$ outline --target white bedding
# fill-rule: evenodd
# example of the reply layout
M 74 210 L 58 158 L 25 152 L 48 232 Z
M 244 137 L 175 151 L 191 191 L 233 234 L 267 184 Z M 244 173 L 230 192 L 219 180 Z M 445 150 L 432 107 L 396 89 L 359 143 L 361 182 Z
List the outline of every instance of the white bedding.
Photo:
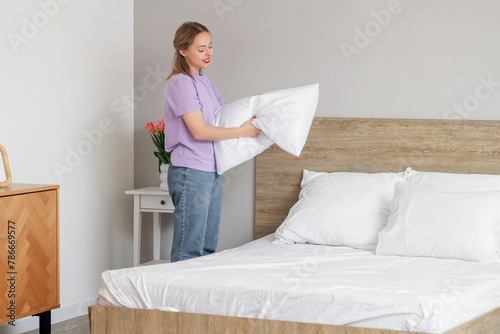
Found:
M 303 244 L 272 244 L 274 234 L 233 249 L 196 259 L 181 262 L 107 271 L 102 274 L 97 304 L 151 309 L 316 323 L 437 333 L 445 331 L 487 312 L 500 307 L 500 264 L 491 264 L 445 259 L 375 255 L 373 251 L 344 247 L 322 246 Z

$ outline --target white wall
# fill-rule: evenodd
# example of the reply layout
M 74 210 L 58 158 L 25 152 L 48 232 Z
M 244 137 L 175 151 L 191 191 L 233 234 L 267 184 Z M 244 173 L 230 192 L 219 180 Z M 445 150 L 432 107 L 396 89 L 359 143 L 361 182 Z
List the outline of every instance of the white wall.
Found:
M 156 64 L 169 73 L 173 51 L 171 44 L 175 30 L 183 21 L 192 20 L 203 22 L 211 31 L 215 50 L 211 66 L 205 73 L 212 78 L 226 102 L 259 92 L 319 82 L 321 91 L 317 115 L 346 117 L 438 118 L 500 119 L 500 63 L 497 58 L 500 53 L 500 22 L 497 17 L 500 10 L 500 2 L 493 0 L 476 1 L 470 0 L 387 0 L 312 0 L 251 0 L 179 0 L 165 1 L 146 0 L 135 3 L 135 49 L 136 79 L 144 74 L 143 66 Z M 226 173 L 219 250 L 252 240 L 254 199 L 254 163 L 250 162 Z M 157 90 L 142 102 L 135 115 L 135 186 L 158 185 L 149 139 L 141 127 L 145 122 L 161 117 L 164 92 Z M 170 240 L 170 234 L 165 234 L 163 239 Z M 165 249 L 163 257 L 169 257 Z
M 120 0 L 100 1 L 41 0 L 37 1 L 20 0 L 0 3 L 0 60 L 2 71 L 0 78 L 0 143 L 7 148 L 14 183 L 60 184 L 60 294 L 61 308 L 52 313 L 53 323 L 85 314 L 87 304 L 95 302 L 101 272 L 107 269 L 132 265 L 132 199 L 123 192 L 133 188 L 133 109 L 123 107 L 122 97 L 132 94 L 133 80 L 133 2 Z M 17 333 L 37 327 L 38 318 L 28 318 L 16 320 L 16 327 L 6 325 L 0 326 L 0 333 Z

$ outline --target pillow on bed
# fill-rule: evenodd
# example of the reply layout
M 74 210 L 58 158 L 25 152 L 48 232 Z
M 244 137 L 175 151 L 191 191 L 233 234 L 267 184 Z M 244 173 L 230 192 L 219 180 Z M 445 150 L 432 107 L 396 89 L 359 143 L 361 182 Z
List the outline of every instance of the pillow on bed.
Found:
M 386 225 L 390 210 L 390 202 L 393 195 L 395 184 L 404 179 L 404 173 L 378 173 L 372 174 L 339 172 L 341 173 L 323 173 L 304 170 L 300 193 L 298 202 L 291 208 L 287 217 L 275 233 L 276 239 L 273 243 L 305 243 L 338 246 L 346 246 L 363 249 L 375 250 L 379 231 Z
M 391 203 L 391 213 L 387 225 L 379 234 L 376 254 L 385 255 L 417 256 L 456 259 L 472 261 L 491 262 L 497 262 L 500 243 L 500 192 L 489 191 L 461 192 L 446 192 L 424 188 L 407 183 L 403 183 L 396 186 L 394 198 Z
M 434 189 L 449 192 L 487 191 L 500 191 L 500 175 L 476 174 L 462 174 L 433 172 L 422 172 L 413 170 L 409 167 L 407 170 L 407 182 L 423 188 Z
M 367 173 L 339 172 L 331 173 L 310 171 L 304 169 L 301 184 L 301 190 L 298 198 L 307 197 L 315 197 L 348 193 L 358 193 L 367 190 L 377 193 L 383 194 L 384 198 L 390 201 L 394 192 L 394 188 L 396 183 L 405 179 L 406 172 L 394 173 Z
M 263 131 L 257 138 L 242 138 L 214 141 L 214 147 L 218 173 L 222 174 L 229 169 L 238 165 L 258 155 L 270 146 L 273 142 L 289 153 L 299 156 L 307 139 L 319 98 L 319 84 L 305 86 L 268 92 L 258 95 L 247 97 L 222 106 L 214 115 L 213 124 L 222 127 L 238 127 L 254 116 L 258 117 L 251 123 Z

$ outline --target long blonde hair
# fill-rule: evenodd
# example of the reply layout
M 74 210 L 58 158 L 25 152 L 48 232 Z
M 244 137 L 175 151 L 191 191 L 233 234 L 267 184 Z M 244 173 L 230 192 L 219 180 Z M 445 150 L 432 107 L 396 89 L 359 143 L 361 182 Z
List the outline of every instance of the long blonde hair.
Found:
M 188 21 L 182 24 L 177 30 L 174 37 L 173 45 L 175 49 L 175 53 L 173 59 L 173 65 L 172 70 L 167 80 L 174 75 L 182 73 L 190 77 L 195 80 L 191 73 L 190 68 L 185 58 L 180 54 L 180 50 L 184 50 L 188 49 L 193 42 L 196 35 L 202 32 L 206 32 L 210 33 L 208 29 L 203 25 L 197 22 Z M 200 73 L 201 75 L 201 68 Z

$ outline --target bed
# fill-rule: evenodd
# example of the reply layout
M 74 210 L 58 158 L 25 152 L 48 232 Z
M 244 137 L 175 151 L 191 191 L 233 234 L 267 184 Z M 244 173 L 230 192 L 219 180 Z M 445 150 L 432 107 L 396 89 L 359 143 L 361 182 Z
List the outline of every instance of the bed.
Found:
M 347 295 L 366 300 L 366 295 L 352 293 L 354 287 L 345 285 L 366 270 L 367 263 L 380 262 L 379 268 L 388 268 L 395 265 L 386 263 L 387 257 L 375 255 L 373 251 L 353 248 L 302 244 L 293 246 L 273 244 L 273 234 L 286 218 L 299 196 L 304 169 L 321 172 L 392 173 L 405 171 L 408 167 L 424 172 L 500 174 L 500 121 L 381 119 L 315 118 L 307 142 L 299 159 L 273 146 L 256 158 L 255 241 L 235 249 L 222 252 L 181 265 L 171 264 L 112 271 L 106 274 L 109 292 L 100 291 L 100 304 L 89 307 L 91 333 L 327 333 L 376 334 L 417 333 L 421 331 L 386 329 L 391 327 L 390 322 L 409 322 L 398 315 L 371 326 L 378 316 L 374 307 L 367 316 L 350 304 L 346 304 L 344 313 L 335 308 L 314 320 L 315 316 L 328 309 L 329 300 L 318 294 L 305 306 L 296 295 L 283 297 L 287 290 L 304 294 L 319 285 L 315 280 L 317 275 L 328 275 L 333 287 L 349 289 Z M 500 333 L 500 307 L 498 265 L 457 260 L 427 259 L 423 268 L 413 264 L 420 258 L 414 257 L 401 265 L 416 281 L 426 279 L 426 272 L 436 272 L 442 279 L 437 291 L 427 297 L 437 301 L 439 317 L 435 328 L 447 328 L 440 332 L 448 334 L 471 333 Z M 168 282 L 173 286 L 176 280 L 188 285 L 197 274 L 204 278 L 201 287 L 206 286 L 210 291 L 187 292 L 185 296 L 195 301 L 192 311 L 184 312 L 173 306 L 162 308 L 153 306 L 168 292 L 157 277 L 164 277 L 170 269 L 181 276 Z M 404 290 L 397 279 L 388 281 L 390 270 L 370 270 L 367 280 L 373 279 L 377 291 Z M 230 289 L 222 294 L 214 294 L 219 288 L 210 286 L 211 281 L 219 278 L 216 268 L 223 268 Z M 209 312 L 197 307 L 207 297 L 212 305 L 223 305 L 237 316 L 222 315 L 216 310 Z M 279 272 L 288 276 L 275 283 L 275 290 L 261 285 L 260 276 L 271 276 Z M 259 292 L 249 305 L 253 310 L 243 309 L 232 301 L 238 300 L 251 293 L 252 285 Z M 350 325 L 333 325 L 328 323 L 334 315 L 345 316 L 357 317 L 344 322 Z M 418 308 L 425 295 L 412 295 L 411 291 L 404 297 Z M 328 268 L 339 268 L 341 263 L 347 264 L 342 273 L 323 270 L 327 260 L 336 259 L 336 264 L 328 264 Z M 488 299 L 486 306 L 470 291 L 480 290 Z M 472 313 L 462 312 L 460 306 L 476 303 Z M 386 305 L 397 303 L 400 297 L 392 296 L 386 299 Z M 147 297 L 136 291 L 143 289 L 158 292 Z M 266 259 L 256 257 L 260 251 L 270 254 Z M 300 267 L 291 267 L 291 263 L 298 260 Z M 149 279 L 161 285 L 146 285 Z M 448 319 L 446 324 L 438 324 L 444 317 Z M 184 298 L 182 294 L 175 295 L 178 300 Z M 281 311 L 272 308 L 281 304 Z M 249 269 L 258 266 L 257 272 Z M 397 261 L 407 261 L 405 256 Z M 481 271 L 481 278 L 474 276 Z M 472 285 L 460 285 L 467 281 Z M 433 284 L 424 284 L 425 288 Z

